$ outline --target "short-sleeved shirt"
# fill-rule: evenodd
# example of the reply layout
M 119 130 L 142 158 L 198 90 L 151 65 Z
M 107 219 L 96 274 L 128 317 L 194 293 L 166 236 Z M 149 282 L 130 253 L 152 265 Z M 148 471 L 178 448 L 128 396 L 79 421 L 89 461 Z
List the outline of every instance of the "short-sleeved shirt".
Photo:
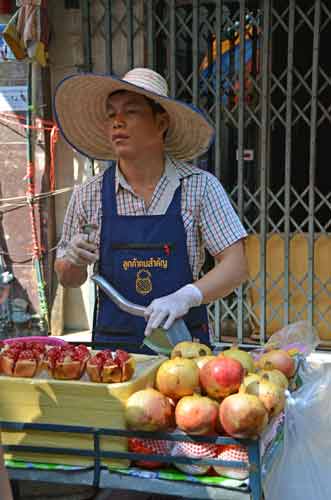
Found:
M 212 174 L 186 163 L 166 157 L 164 172 L 154 191 L 150 204 L 146 206 L 144 199 L 136 194 L 126 180 L 117 165 L 108 168 L 116 168 L 115 185 L 118 215 L 161 215 L 165 213 L 179 184 L 181 183 L 181 209 L 184 226 L 186 233 L 188 257 L 194 280 L 198 278 L 205 259 L 205 248 L 213 257 L 247 235 L 224 189 L 218 179 Z M 99 244 L 102 212 L 102 205 L 101 201 L 103 172 L 75 188 L 68 206 L 63 226 L 62 236 L 58 246 L 57 259 L 65 256 L 66 247 L 74 235 L 81 231 L 84 224 L 96 224 L 99 228 L 96 234 L 96 243 Z

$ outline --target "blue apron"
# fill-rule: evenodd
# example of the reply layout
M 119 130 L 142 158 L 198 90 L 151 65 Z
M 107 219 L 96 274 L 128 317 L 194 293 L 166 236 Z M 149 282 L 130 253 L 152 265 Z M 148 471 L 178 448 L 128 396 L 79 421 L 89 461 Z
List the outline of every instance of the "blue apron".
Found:
M 117 208 L 115 186 L 115 169 L 113 165 L 104 172 L 102 188 L 102 220 L 101 227 L 99 273 L 104 277 L 127 299 L 142 306 L 148 306 L 153 299 L 167 295 L 192 282 L 193 278 L 187 254 L 186 235 L 181 213 L 181 185 L 177 189 L 165 215 L 129 216 L 121 216 L 117 214 Z M 148 348 L 139 348 L 143 341 L 146 322 L 144 318 L 134 316 L 122 311 L 100 290 L 94 324 L 93 340 L 101 342 L 108 341 L 131 344 L 128 350 L 141 353 L 152 353 Z M 202 305 L 191 309 L 184 319 L 193 337 L 209 345 L 208 323 L 206 306 Z

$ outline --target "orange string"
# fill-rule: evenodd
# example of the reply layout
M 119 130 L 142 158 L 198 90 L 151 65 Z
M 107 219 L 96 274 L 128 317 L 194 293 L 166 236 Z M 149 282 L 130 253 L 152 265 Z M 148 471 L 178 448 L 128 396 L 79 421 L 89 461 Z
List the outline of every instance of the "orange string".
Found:
M 29 203 L 29 208 L 31 224 L 32 240 L 33 249 L 32 254 L 33 252 L 33 258 L 37 259 L 40 257 L 41 253 L 37 229 L 36 219 L 35 206 L 33 202 L 33 198 L 35 194 L 35 166 L 33 162 L 29 162 L 27 165 L 26 175 L 25 178 L 27 181 L 27 188 L 26 192 Z
M 55 156 L 56 144 L 58 140 L 59 135 L 57 126 L 55 124 L 52 128 L 50 135 L 50 164 L 49 175 L 50 187 L 50 191 L 54 191 L 55 189 Z
M 30 216 L 32 239 L 32 245 L 28 247 L 32 253 L 32 259 L 39 259 L 44 252 L 45 254 L 45 248 L 41 245 L 38 234 L 37 223 L 36 215 L 37 215 L 39 208 L 39 204 L 34 202 L 35 190 L 35 164 L 31 162 L 27 164 L 26 174 L 24 178 L 27 182 L 26 194 L 28 202 L 29 212 Z
M 21 123 L 17 120 L 9 119 L 2 115 L 2 113 L 0 113 L 0 118 L 1 122 L 7 123 L 13 125 L 19 126 L 25 129 L 40 130 L 42 129 L 48 131 L 52 130 L 52 128 L 54 125 L 54 123 L 52 123 L 52 126 L 41 126 L 43 127 L 37 126 L 38 127 L 31 125 L 29 126 L 23 123 Z M 42 119 L 41 122 L 42 123 L 43 123 Z
M 0 112 L 0 116 L 2 116 L 8 118 L 12 118 L 14 121 L 19 120 L 24 121 L 26 120 L 26 116 L 25 114 L 21 114 L 8 112 Z M 38 120 L 44 124 L 49 126 L 53 126 L 54 124 L 54 122 L 50 120 L 46 120 L 39 117 L 38 116 Z
M 35 194 L 35 186 L 34 182 L 35 176 L 35 167 L 33 162 L 31 162 L 27 164 L 26 176 L 23 178 L 28 181 L 27 182 L 28 184 L 26 193 L 29 198 L 33 197 Z
M 49 173 L 50 191 L 55 191 L 55 160 L 56 144 L 58 140 L 59 134 L 58 128 L 53 121 L 43 119 L 38 117 L 38 125 L 29 125 L 29 126 L 22 122 L 26 120 L 26 116 L 14 113 L 4 112 L 0 112 L 0 123 L 3 122 L 13 125 L 19 126 L 25 129 L 37 130 L 40 131 L 42 130 L 50 132 L 50 166 Z M 27 171 L 26 179 L 31 178 L 28 188 L 28 194 L 32 196 L 34 195 L 34 172 L 32 178 L 29 172 L 32 166 L 28 166 Z

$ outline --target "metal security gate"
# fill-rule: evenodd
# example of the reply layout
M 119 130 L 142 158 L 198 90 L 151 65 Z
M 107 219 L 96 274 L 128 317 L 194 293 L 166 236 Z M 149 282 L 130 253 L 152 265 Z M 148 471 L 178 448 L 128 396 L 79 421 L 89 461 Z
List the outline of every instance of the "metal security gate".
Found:
M 250 268 L 250 280 L 229 297 L 210 306 L 210 314 L 214 321 L 218 340 L 224 340 L 237 335 L 239 342 L 264 341 L 270 334 L 289 323 L 305 319 L 316 327 L 324 346 L 331 342 L 331 241 L 330 234 L 331 182 L 328 173 L 328 141 L 331 117 L 331 74 L 328 53 L 331 37 L 331 8 L 329 0 L 255 0 L 209 0 L 96 0 L 92 2 L 85 0 L 82 4 L 85 68 L 120 73 L 135 65 L 142 64 L 158 70 L 167 78 L 172 96 L 193 102 L 205 111 L 217 131 L 215 141 L 208 154 L 197 162 L 199 166 L 212 172 L 222 181 L 249 234 L 246 245 Z M 104 57 L 100 59 L 100 43 L 105 44 Z

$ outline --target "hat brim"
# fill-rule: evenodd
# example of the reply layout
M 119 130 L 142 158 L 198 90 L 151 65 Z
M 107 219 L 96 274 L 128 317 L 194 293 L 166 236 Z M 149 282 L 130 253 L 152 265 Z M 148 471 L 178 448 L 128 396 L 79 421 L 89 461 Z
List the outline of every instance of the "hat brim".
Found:
M 170 122 L 165 141 L 165 152 L 171 155 L 174 159 L 185 160 L 190 160 L 199 156 L 208 150 L 214 135 L 214 130 L 202 113 L 192 106 L 168 97 L 164 97 L 110 75 L 86 74 L 79 74 L 69 76 L 59 83 L 55 92 L 54 103 L 55 117 L 59 128 L 67 142 L 75 149 L 89 158 L 101 160 L 115 160 L 116 156 L 112 148 L 106 125 L 107 118 L 106 107 L 107 96 L 112 93 L 119 90 L 124 90 L 138 93 L 156 101 L 168 112 Z

